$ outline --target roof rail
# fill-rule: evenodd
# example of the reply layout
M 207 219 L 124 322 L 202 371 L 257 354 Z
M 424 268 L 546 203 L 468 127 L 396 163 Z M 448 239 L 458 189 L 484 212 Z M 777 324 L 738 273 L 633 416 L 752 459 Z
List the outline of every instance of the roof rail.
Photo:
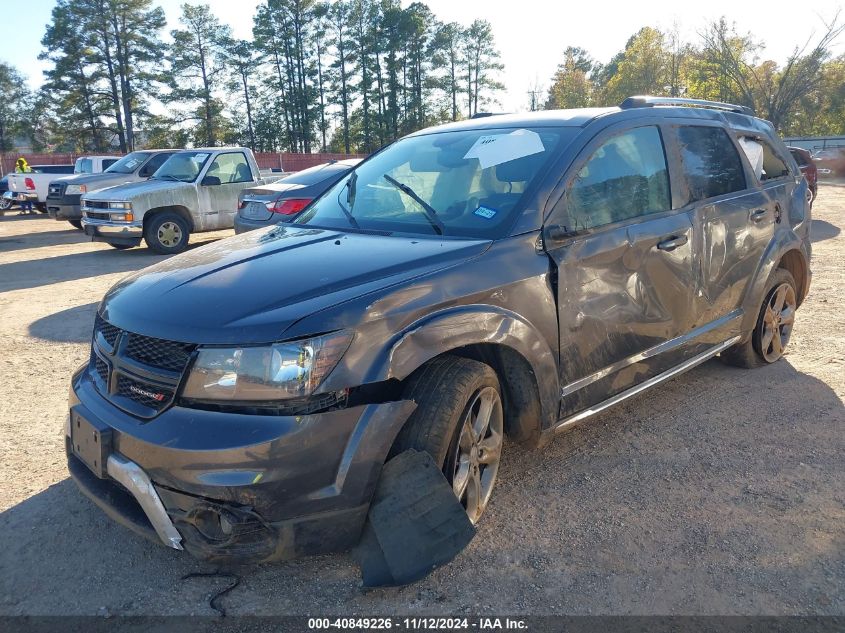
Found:
M 626 98 L 619 106 L 622 109 L 627 109 L 658 106 L 692 106 L 733 112 L 747 115 L 754 116 L 754 110 L 746 106 L 712 101 L 695 99 L 639 95 Z

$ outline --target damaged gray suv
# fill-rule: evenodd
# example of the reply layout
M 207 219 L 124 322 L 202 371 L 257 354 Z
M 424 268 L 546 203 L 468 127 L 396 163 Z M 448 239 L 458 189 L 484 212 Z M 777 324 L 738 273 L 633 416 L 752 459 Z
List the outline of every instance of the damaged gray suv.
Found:
M 564 429 L 717 355 L 731 364 L 754 368 L 780 359 L 810 284 L 810 219 L 805 180 L 772 126 L 738 105 L 632 96 L 619 107 L 502 115 L 433 127 L 405 137 L 364 161 L 292 222 L 210 244 L 138 272 L 113 286 L 98 308 L 90 360 L 73 375 L 66 437 L 70 472 L 82 491 L 114 518 L 143 535 L 206 559 L 255 562 L 346 549 L 358 542 L 385 462 L 409 448 L 430 453 L 474 523 L 481 518 L 491 498 L 506 437 L 539 446 Z

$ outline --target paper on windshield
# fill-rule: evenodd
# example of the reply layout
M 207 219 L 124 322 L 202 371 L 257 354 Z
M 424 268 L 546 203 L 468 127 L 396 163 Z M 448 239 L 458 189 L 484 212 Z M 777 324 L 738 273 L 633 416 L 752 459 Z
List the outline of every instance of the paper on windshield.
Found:
M 519 129 L 507 134 L 497 134 L 481 136 L 473 145 L 465 155 L 463 159 L 477 158 L 482 169 L 483 169 L 545 151 L 540 135 L 530 130 L 524 129 Z
M 197 162 L 201 162 L 207 159 L 209 155 L 208 153 L 198 153 L 192 158 Z
M 137 159 L 130 159 L 125 165 L 126 168 L 132 170 L 141 162 Z

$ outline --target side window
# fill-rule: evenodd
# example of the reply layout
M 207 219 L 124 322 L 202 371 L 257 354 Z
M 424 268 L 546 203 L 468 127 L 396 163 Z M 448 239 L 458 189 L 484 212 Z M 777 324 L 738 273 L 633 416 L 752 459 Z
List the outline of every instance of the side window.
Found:
M 139 172 L 139 176 L 145 178 L 149 178 L 163 165 L 166 160 L 173 155 L 169 153 L 160 153 L 155 155 L 143 166 Z
M 648 214 L 671 210 L 671 197 L 666 159 L 659 130 L 654 125 L 630 130 L 613 137 L 602 144 L 579 171 L 567 194 L 567 207 L 569 216 L 576 229 L 596 227 Z
M 253 178 L 249 165 L 244 154 L 240 152 L 234 152 L 218 155 L 207 171 L 206 177 L 215 177 L 219 178 L 221 184 L 251 182 Z
M 690 196 L 689 203 L 746 189 L 746 180 L 740 156 L 726 131 L 719 127 L 689 126 L 680 126 L 678 132 L 682 162 L 689 187 Z
M 770 145 L 763 140 L 761 144 L 763 148 L 763 171 L 761 179 L 763 181 L 771 180 L 780 178 L 790 175 L 789 169 L 783 160 L 778 156 Z

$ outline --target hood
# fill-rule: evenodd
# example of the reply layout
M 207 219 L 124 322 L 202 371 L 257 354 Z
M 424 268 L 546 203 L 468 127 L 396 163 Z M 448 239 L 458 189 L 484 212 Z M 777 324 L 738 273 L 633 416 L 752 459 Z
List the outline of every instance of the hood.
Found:
M 81 174 L 57 179 L 66 184 L 83 185 L 99 185 L 94 189 L 88 188 L 94 190 L 98 188 L 137 180 L 138 176 L 133 173 L 128 174 L 118 173 L 108 173 L 105 172 L 96 174 Z
M 281 340 L 286 329 L 298 320 L 339 303 L 466 260 L 483 252 L 491 243 L 486 240 L 460 240 L 422 237 L 400 237 L 347 232 L 301 226 L 281 225 L 269 229 L 250 232 L 205 246 L 162 262 L 124 279 L 109 291 L 100 307 L 102 317 L 120 328 L 153 337 L 192 343 L 240 344 L 263 343 Z
M 148 195 L 155 192 L 162 191 L 172 192 L 178 189 L 187 188 L 193 189 L 193 183 L 185 183 L 168 180 L 151 180 L 136 181 L 102 189 L 98 191 L 85 194 L 82 198 L 90 200 L 113 201 L 127 201 L 138 195 Z

